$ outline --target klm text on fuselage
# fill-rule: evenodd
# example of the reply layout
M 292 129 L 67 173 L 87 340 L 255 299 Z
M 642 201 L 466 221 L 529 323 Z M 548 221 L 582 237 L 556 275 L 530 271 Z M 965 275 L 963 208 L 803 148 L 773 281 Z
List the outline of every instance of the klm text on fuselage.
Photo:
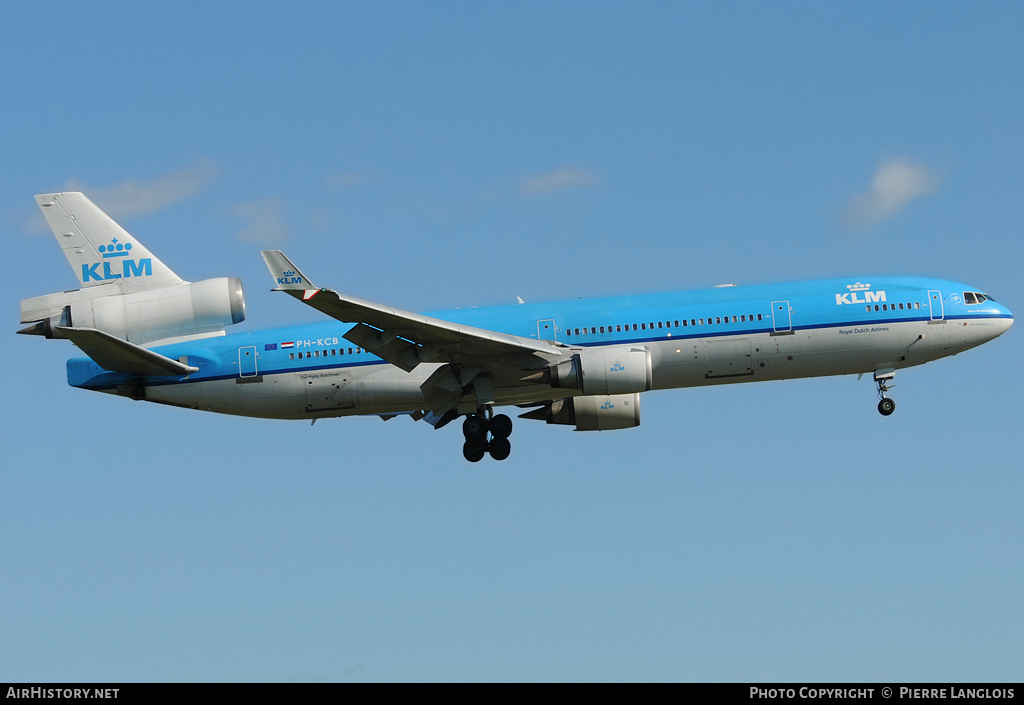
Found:
M 859 296 L 859 292 L 854 292 L 842 294 L 835 294 L 837 305 L 852 304 L 883 303 L 887 301 L 885 291 L 880 291 L 874 292 L 865 290 L 863 299 Z

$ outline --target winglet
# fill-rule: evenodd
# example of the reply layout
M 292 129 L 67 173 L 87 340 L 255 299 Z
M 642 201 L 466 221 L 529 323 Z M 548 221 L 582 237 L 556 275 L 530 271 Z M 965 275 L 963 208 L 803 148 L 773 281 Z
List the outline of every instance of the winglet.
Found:
M 266 250 L 261 253 L 276 283 L 275 291 L 301 290 L 306 291 L 319 289 L 308 278 L 303 275 L 293 263 L 279 250 Z

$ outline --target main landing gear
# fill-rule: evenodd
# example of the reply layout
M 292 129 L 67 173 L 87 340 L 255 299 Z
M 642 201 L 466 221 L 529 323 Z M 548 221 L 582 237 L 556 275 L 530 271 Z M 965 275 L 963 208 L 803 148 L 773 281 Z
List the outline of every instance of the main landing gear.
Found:
M 876 372 L 874 376 L 878 390 L 879 402 L 877 407 L 880 414 L 887 416 L 891 415 L 894 411 L 896 406 L 894 400 L 885 396 L 885 393 L 891 389 L 894 385 L 889 383 L 894 377 L 894 370 L 882 370 Z
M 510 454 L 512 448 L 508 439 L 512 431 L 513 425 L 509 416 L 503 414 L 493 415 L 491 409 L 480 409 L 477 414 L 467 415 L 463 425 L 463 431 L 465 438 L 463 449 L 464 458 L 471 462 L 478 462 L 488 452 L 494 460 L 505 460 Z

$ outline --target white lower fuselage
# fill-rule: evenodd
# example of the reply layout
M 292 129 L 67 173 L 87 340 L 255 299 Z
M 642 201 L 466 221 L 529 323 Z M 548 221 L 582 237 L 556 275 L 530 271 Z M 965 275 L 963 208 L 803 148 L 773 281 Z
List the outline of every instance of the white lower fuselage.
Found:
M 994 338 L 1009 328 L 1013 319 L 983 318 L 971 320 L 885 322 L 733 336 L 697 337 L 675 337 L 643 344 L 651 352 L 652 390 L 723 384 L 863 373 L 914 366 L 964 351 Z M 430 408 L 419 387 L 439 365 L 425 363 L 408 373 L 383 362 L 333 366 L 315 370 L 263 372 L 232 378 L 146 386 L 144 399 L 227 414 L 283 419 L 308 419 L 350 415 L 406 413 Z M 578 390 L 553 390 L 547 385 L 496 387 L 494 405 L 529 404 L 578 395 Z M 470 397 L 460 403 L 460 412 L 470 413 L 477 408 L 477 399 Z

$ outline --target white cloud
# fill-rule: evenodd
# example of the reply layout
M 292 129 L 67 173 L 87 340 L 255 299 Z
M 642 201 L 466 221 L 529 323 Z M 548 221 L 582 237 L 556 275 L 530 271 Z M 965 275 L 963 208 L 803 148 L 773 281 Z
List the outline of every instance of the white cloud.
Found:
M 243 240 L 264 244 L 280 243 L 287 240 L 290 235 L 290 231 L 281 215 L 282 207 L 280 202 L 275 199 L 260 201 L 253 201 L 236 205 L 231 212 L 235 217 L 248 221 L 239 233 L 238 237 Z
M 154 213 L 194 194 L 217 177 L 219 170 L 212 161 L 202 160 L 190 166 L 156 177 L 148 182 L 126 181 L 103 187 L 96 187 L 77 179 L 72 179 L 54 191 L 73 192 L 82 192 L 115 220 L 120 222 L 134 216 Z M 24 228 L 27 232 L 41 233 L 50 231 L 40 214 L 37 207 L 25 207 Z M 11 220 L 22 217 L 11 213 L 6 219 Z
M 157 212 L 192 195 L 217 177 L 218 169 L 212 162 L 204 160 L 182 169 L 159 176 L 148 182 L 126 181 L 105 187 L 95 187 L 78 180 L 71 180 L 63 187 L 62 191 L 81 191 L 109 215 L 116 220 Z
M 525 178 L 519 183 L 518 191 L 521 195 L 530 196 L 539 196 L 552 194 L 575 188 L 591 187 L 599 183 L 599 178 L 596 174 L 588 170 L 577 167 L 566 166 L 549 172 Z
M 940 175 L 919 164 L 914 163 L 905 158 L 894 158 L 883 162 L 876 171 L 872 179 L 868 190 L 852 197 L 839 213 L 839 220 L 842 225 L 850 229 L 860 229 L 871 228 L 901 212 L 913 201 L 935 190 L 941 181 Z

